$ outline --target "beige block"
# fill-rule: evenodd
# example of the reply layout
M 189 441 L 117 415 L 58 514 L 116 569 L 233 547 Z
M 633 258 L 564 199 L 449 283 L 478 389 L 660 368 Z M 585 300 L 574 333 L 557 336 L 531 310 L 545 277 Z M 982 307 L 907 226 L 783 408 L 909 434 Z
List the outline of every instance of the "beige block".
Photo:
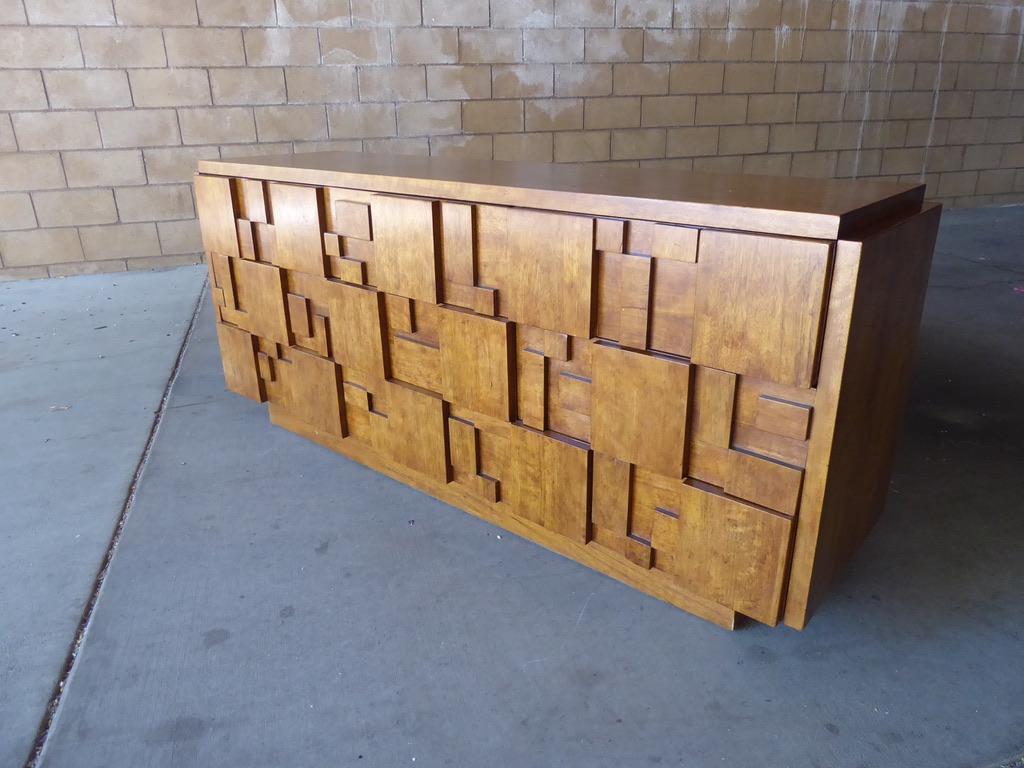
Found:
M 428 65 L 426 69 L 427 89 L 430 100 L 490 98 L 491 94 L 491 80 L 490 67 L 483 65 L 464 66 L 458 65 Z
M 717 153 L 718 137 L 718 127 L 692 127 L 670 128 L 667 132 L 666 153 L 669 157 L 713 155 Z
M 351 17 L 353 26 L 381 26 L 386 27 L 417 26 L 421 23 L 420 0 L 350 0 L 351 6 Z
M 643 98 L 642 111 L 642 123 L 643 127 L 677 126 L 690 125 L 694 123 L 696 104 L 696 97 L 689 95 L 677 95 L 673 96 L 649 96 Z
M 119 70 L 55 70 L 45 72 L 46 91 L 49 97 L 51 109 L 84 109 L 110 107 L 131 107 L 133 102 L 126 72 Z
M 719 153 L 724 155 L 741 154 L 759 154 L 767 151 L 769 139 L 769 127 L 761 125 L 744 125 L 742 126 L 722 126 L 719 131 Z
M 200 159 L 219 159 L 218 149 L 214 146 L 201 146 L 197 147 L 154 148 L 143 151 L 146 174 L 150 183 L 157 184 L 182 182 L 191 183 Z
M 211 104 L 211 98 L 209 78 L 205 69 L 179 69 L 155 69 L 135 70 L 130 73 L 131 91 L 136 107 L 193 106 Z
M 779 63 L 776 68 L 774 90 L 784 92 L 808 92 L 819 91 L 823 88 L 825 65 L 813 63 Z
M 69 187 L 90 187 L 144 184 L 148 181 L 142 161 L 142 153 L 136 149 L 116 149 L 72 152 L 66 152 L 62 155 L 67 181 Z
M 271 28 L 267 29 L 246 29 L 243 33 L 243 38 L 247 64 L 251 66 L 277 66 L 290 65 L 299 66 L 318 65 L 320 61 L 320 53 L 317 30 L 304 28 Z M 339 30 L 328 30 L 328 32 L 336 32 Z
M 403 136 L 425 136 L 461 133 L 462 123 L 460 103 L 456 101 L 444 102 L 435 101 L 433 102 L 410 102 L 397 104 L 397 117 L 398 135 Z
M 458 33 L 456 29 L 443 28 L 396 29 L 393 34 L 392 53 L 394 64 L 433 64 L 456 63 L 458 59 Z
M 743 174 L 789 176 L 792 156 L 787 154 L 777 155 L 748 155 L 743 158 L 742 170 Z
M 289 68 L 285 70 L 288 98 L 289 102 L 311 103 L 355 101 L 357 93 L 355 68 L 351 67 L 312 67 L 308 68 Z
M 859 178 L 869 176 L 876 176 L 880 174 L 881 160 L 881 150 L 850 150 L 839 152 L 837 157 L 836 176 L 843 178 Z
M 554 91 L 556 96 L 607 96 L 612 94 L 613 77 L 611 64 L 561 64 L 554 67 L 555 81 Z
M 584 127 L 583 119 L 584 103 L 582 99 L 538 99 L 525 102 L 525 126 L 527 131 L 553 131 L 578 130 Z
M 44 279 L 51 277 L 46 266 L 37 266 L 15 267 L 5 268 L 0 265 L 0 282 L 17 280 Z M 3 10 L 3 6 L 0 6 L 0 17 L 2 17 Z
M 520 30 L 469 29 L 459 31 L 459 62 L 468 64 L 483 63 L 515 63 L 523 60 L 523 36 Z
M 729 0 L 729 29 L 770 28 L 777 27 L 781 22 L 782 0 Z
M 191 184 L 172 184 L 170 185 L 153 185 L 142 187 L 116 188 L 115 195 L 121 222 L 156 221 L 190 218 L 195 215 Z
M 675 0 L 675 6 L 673 20 L 673 26 L 679 28 L 699 29 L 712 28 L 725 28 L 728 23 L 728 3 L 721 0 Z
M 994 63 L 974 63 L 966 62 L 958 65 L 956 69 L 956 88 L 964 90 L 984 90 L 996 88 L 999 71 L 999 65 Z M 932 84 L 934 88 L 934 79 Z
M 995 168 L 999 168 L 1005 153 L 1005 147 L 998 145 L 982 145 L 980 146 L 971 146 L 965 148 L 962 166 L 964 170 L 971 170 Z
M 76 224 L 105 224 L 118 220 L 118 212 L 114 205 L 114 196 L 109 189 L 59 189 L 55 191 L 42 191 L 32 194 L 32 202 L 35 207 L 40 226 L 72 226 Z
M 838 30 L 866 30 L 877 29 L 881 3 L 877 0 L 852 0 L 834 0 L 831 28 Z
M 506 101 L 474 101 L 464 103 L 462 107 L 462 125 L 464 133 L 502 133 L 523 131 L 524 125 L 524 115 L 523 103 L 520 99 Z
M 622 62 L 639 61 L 644 58 L 644 32 L 639 29 L 592 29 L 586 31 L 585 42 L 585 60 L 589 62 Z
M 690 94 L 721 93 L 724 86 L 724 63 L 673 63 L 670 70 L 670 92 L 674 94 Z
M 555 27 L 615 27 L 614 0 L 554 0 Z
M 359 139 L 331 139 L 324 141 L 302 141 L 293 143 L 294 151 L 296 154 L 305 153 L 331 151 L 339 151 L 356 152 L 363 151 L 363 140 Z
M 10 152 L 0 154 L 0 191 L 15 191 L 54 188 L 64 188 L 66 184 L 59 154 L 55 152 L 49 153 L 26 153 Z
M 490 25 L 495 28 L 508 27 L 521 27 L 526 28 L 551 27 L 554 21 L 553 6 L 553 0 L 502 0 L 491 5 Z M 494 149 L 497 153 L 497 142 Z
M 630 0 L 630 2 L 622 2 L 616 3 L 616 27 L 626 27 L 663 28 L 672 26 L 673 6 L 673 0 Z
M 849 50 L 866 50 L 863 48 L 858 48 L 855 41 L 859 42 L 856 34 L 842 31 L 820 30 L 810 30 L 803 37 L 803 58 L 808 61 L 829 62 L 847 62 Z
M 832 0 L 783 0 L 781 19 L 781 23 L 792 29 L 828 29 L 831 21 L 832 5 Z
M 345 27 L 351 25 L 351 17 L 348 2 L 332 0 L 277 0 L 277 18 L 279 26 Z
M 85 66 L 92 68 L 99 67 L 160 67 L 168 65 L 164 47 L 164 39 L 159 28 L 84 28 L 79 31 Z M 2 38 L 0 38 L 0 50 L 2 50 Z M 194 64 L 200 62 L 188 62 Z
M 167 2 L 167 0 L 114 0 L 118 23 L 127 26 L 186 26 L 199 24 L 196 9 L 191 4 Z
M 181 127 L 182 143 L 188 144 L 239 143 L 256 141 L 256 132 L 252 109 L 242 107 L 213 107 L 209 108 L 183 109 L 178 112 Z
M 699 58 L 704 61 L 746 61 L 751 59 L 753 43 L 753 32 L 744 30 L 702 30 L 699 47 Z
M 83 66 L 82 53 L 80 49 L 76 30 L 72 28 L 24 27 L 0 27 L 0 69 L 67 68 L 74 68 Z
M 661 128 L 643 128 L 641 129 L 629 129 L 613 130 L 611 134 L 611 160 L 626 160 L 663 157 L 666 155 L 666 130 Z
M 200 231 L 197 218 L 179 221 L 161 221 L 156 223 L 162 254 L 186 254 L 199 253 L 203 251 Z
M 488 0 L 423 0 L 423 25 L 434 26 L 466 27 L 481 26 L 487 26 L 489 22 L 489 13 Z
M 751 60 L 761 62 L 782 63 L 797 62 L 801 61 L 803 50 L 803 32 L 776 28 L 769 30 L 754 30 Z
M 791 124 L 770 125 L 769 146 L 769 152 L 798 152 L 809 151 L 815 149 L 818 125 Z
M 168 62 L 170 66 L 194 67 L 199 66 L 242 66 L 246 64 L 242 33 L 239 29 L 169 28 L 164 30 Z
M 515 98 L 551 96 L 553 92 L 553 66 L 542 64 L 519 64 L 515 65 L 496 65 L 492 67 L 492 93 L 495 98 Z
M 825 122 L 837 119 L 841 114 L 843 106 L 844 94 L 840 93 L 803 93 L 798 96 L 797 122 Z
M 1014 191 L 1016 169 L 1009 168 L 1005 169 L 989 169 L 978 172 L 976 194 L 1000 194 Z M 940 192 L 942 188 L 942 182 L 940 178 Z
M 797 94 L 752 94 L 748 99 L 747 121 L 751 123 L 763 123 L 792 122 L 796 119 L 797 101 Z
M 589 98 L 585 100 L 583 128 L 589 129 L 603 129 L 641 127 L 641 97 L 615 97 Z
M 254 108 L 258 141 L 322 140 L 328 138 L 328 129 L 326 111 L 324 105 L 289 105 L 287 106 L 266 106 Z
M 368 139 L 361 142 L 360 148 L 352 151 L 362 151 L 370 153 L 429 156 L 429 141 L 427 137 L 405 138 L 391 138 Z
M 610 159 L 610 131 L 582 131 L 580 132 L 562 132 L 554 135 L 554 154 L 555 162 L 581 162 L 606 161 Z
M 97 115 L 104 147 L 131 147 L 177 145 L 180 141 L 177 119 L 173 110 L 123 110 L 121 111 L 101 112 Z
M 1024 121 L 1020 118 L 1002 118 L 1000 119 L 990 119 L 987 126 L 985 138 L 987 143 L 1018 143 L 1024 140 Z
M 5 267 L 18 267 L 80 261 L 84 259 L 77 228 L 52 228 L 16 231 L 0 233 L 0 262 Z
M 276 24 L 276 14 L 274 0 L 197 0 L 200 22 L 204 26 L 272 26 Z
M 394 66 L 392 67 L 368 67 L 359 69 L 358 76 L 360 99 L 364 101 L 414 101 L 426 99 L 426 86 L 423 66 Z
M 115 19 L 111 0 L 23 0 L 29 23 L 36 25 L 98 25 L 115 24 Z
M 696 61 L 698 57 L 699 45 L 699 30 L 646 30 L 644 34 L 643 55 L 644 60 L 655 62 L 671 62 Z
M 145 223 L 119 224 L 100 226 L 81 227 L 79 231 L 86 261 L 123 258 L 135 258 L 161 255 L 161 250 L 155 223 L 150 222 Z
M 328 106 L 328 115 L 330 134 L 332 138 L 366 138 L 387 137 L 396 135 L 396 110 L 394 104 L 345 104 Z
M 4 111 L 46 109 L 48 105 L 41 75 L 39 71 L 29 70 L 8 70 L 0 72 L 0 110 Z
M 100 274 L 126 271 L 126 265 L 124 260 L 105 260 L 101 261 L 79 262 L 70 262 L 48 266 L 49 277 L 64 277 L 94 274 Z
M 798 177 L 828 178 L 834 177 L 837 163 L 837 152 L 810 152 L 794 154 L 792 158 L 791 169 L 791 175 Z
M 199 252 L 194 254 L 167 255 L 129 258 L 125 261 L 128 271 L 147 270 L 160 270 L 202 263 L 202 256 Z
M 285 77 L 283 70 L 279 68 L 219 68 L 209 70 L 210 81 L 213 103 L 219 105 L 235 105 L 281 103 L 285 101 L 286 96 Z
M 699 95 L 697 99 L 695 121 L 696 125 L 718 125 L 744 123 L 746 117 L 747 97 L 742 95 Z
M 11 117 L 20 150 L 71 149 L 87 149 L 101 146 L 99 131 L 97 127 L 95 114 L 91 112 L 67 111 L 69 112 L 39 112 L 17 113 Z
M 775 73 L 774 65 L 762 62 L 756 63 L 730 63 L 725 65 L 724 89 L 725 93 L 771 93 L 774 87 Z
M 453 136 L 431 137 L 429 141 L 431 156 L 448 157 L 461 157 L 483 159 L 491 159 L 493 155 L 493 141 L 491 136 L 481 135 L 477 136 Z
M 37 226 L 37 222 L 31 200 L 27 193 L 8 193 L 0 195 L 0 231 L 6 231 L 33 228 Z
M 524 61 L 539 63 L 560 63 L 579 62 L 583 60 L 585 48 L 584 39 L 584 31 L 580 29 L 526 29 L 524 33 Z
M 613 88 L 614 95 L 650 95 L 667 94 L 669 90 L 669 83 L 670 65 L 662 63 L 626 63 L 614 65 Z
M 18 148 L 14 133 L 11 117 L 7 114 L 0 114 L 0 152 L 16 152 Z
M 4 2 L 0 2 L 0 24 L 9 25 L 24 25 L 28 23 L 21 0 L 4 0 Z
M 525 133 L 523 134 L 502 134 L 494 137 L 494 160 L 500 160 L 530 162 L 553 162 L 553 135 L 549 133 Z

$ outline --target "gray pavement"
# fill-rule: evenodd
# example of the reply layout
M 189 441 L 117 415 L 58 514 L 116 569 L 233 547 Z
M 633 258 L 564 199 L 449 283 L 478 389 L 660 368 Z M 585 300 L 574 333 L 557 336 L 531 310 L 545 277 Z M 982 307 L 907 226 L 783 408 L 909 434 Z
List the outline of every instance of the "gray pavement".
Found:
M 263 407 L 224 392 L 210 311 L 203 310 L 43 757 L 43 766 L 632 766 L 990 766 L 1024 752 L 1024 560 L 1018 555 L 1024 535 L 1024 414 L 1018 398 L 1024 389 L 1024 208 L 950 212 L 944 219 L 926 309 L 910 411 L 885 516 L 805 633 L 755 626 L 725 632 L 269 425 Z
M 20 766 L 28 755 L 93 586 L 202 285 L 203 267 L 190 267 L 172 271 L 90 276 L 54 280 L 0 283 L 0 725 L 0 766 Z

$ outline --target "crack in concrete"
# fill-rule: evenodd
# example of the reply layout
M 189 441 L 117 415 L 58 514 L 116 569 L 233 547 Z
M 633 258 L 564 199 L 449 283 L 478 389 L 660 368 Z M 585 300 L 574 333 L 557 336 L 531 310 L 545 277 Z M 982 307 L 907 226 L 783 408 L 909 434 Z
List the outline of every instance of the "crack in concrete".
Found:
M 184 356 L 195 329 L 207 290 L 208 278 L 204 278 L 187 327 L 157 408 L 143 449 L 133 474 L 116 524 L 96 577 L 73 640 L 41 721 L 33 746 L 23 768 L 39 768 L 49 735 L 56 719 L 81 648 L 86 636 L 101 592 L 134 502 L 140 480 L 153 448 L 158 431 L 167 410 L 171 391 L 180 371 Z

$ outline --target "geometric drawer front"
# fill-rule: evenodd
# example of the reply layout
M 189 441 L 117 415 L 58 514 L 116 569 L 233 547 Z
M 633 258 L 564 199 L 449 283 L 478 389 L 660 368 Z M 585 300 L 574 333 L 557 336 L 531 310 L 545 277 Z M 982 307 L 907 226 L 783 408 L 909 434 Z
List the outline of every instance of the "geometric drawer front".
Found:
M 813 385 L 830 267 L 831 247 L 829 243 L 705 230 L 700 237 L 692 360 L 696 363 L 793 386 L 808 387 Z
M 894 225 L 922 187 L 860 186 L 807 180 L 737 181 L 643 170 L 538 167 L 332 152 L 317 158 L 202 162 L 195 189 L 227 388 L 268 406 L 272 422 L 719 625 L 732 627 L 737 613 L 765 622 L 801 627 L 838 568 L 871 526 L 889 465 L 896 421 L 937 215 L 923 212 Z M 842 240 L 854 224 L 878 241 Z M 748 222 L 760 232 L 734 231 Z

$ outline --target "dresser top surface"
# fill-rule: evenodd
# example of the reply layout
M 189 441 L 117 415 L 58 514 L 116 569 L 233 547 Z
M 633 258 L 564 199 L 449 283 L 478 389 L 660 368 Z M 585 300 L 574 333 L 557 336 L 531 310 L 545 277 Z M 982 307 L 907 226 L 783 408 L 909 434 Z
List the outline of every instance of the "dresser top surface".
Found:
M 681 224 L 742 229 L 797 236 L 831 239 L 845 236 L 875 221 L 919 208 L 924 196 L 924 184 L 705 173 L 666 169 L 620 168 L 581 164 L 545 164 L 347 152 L 315 153 L 199 161 L 199 172 L 293 183 L 346 187 L 378 192 L 442 197 L 449 199 L 658 220 Z

